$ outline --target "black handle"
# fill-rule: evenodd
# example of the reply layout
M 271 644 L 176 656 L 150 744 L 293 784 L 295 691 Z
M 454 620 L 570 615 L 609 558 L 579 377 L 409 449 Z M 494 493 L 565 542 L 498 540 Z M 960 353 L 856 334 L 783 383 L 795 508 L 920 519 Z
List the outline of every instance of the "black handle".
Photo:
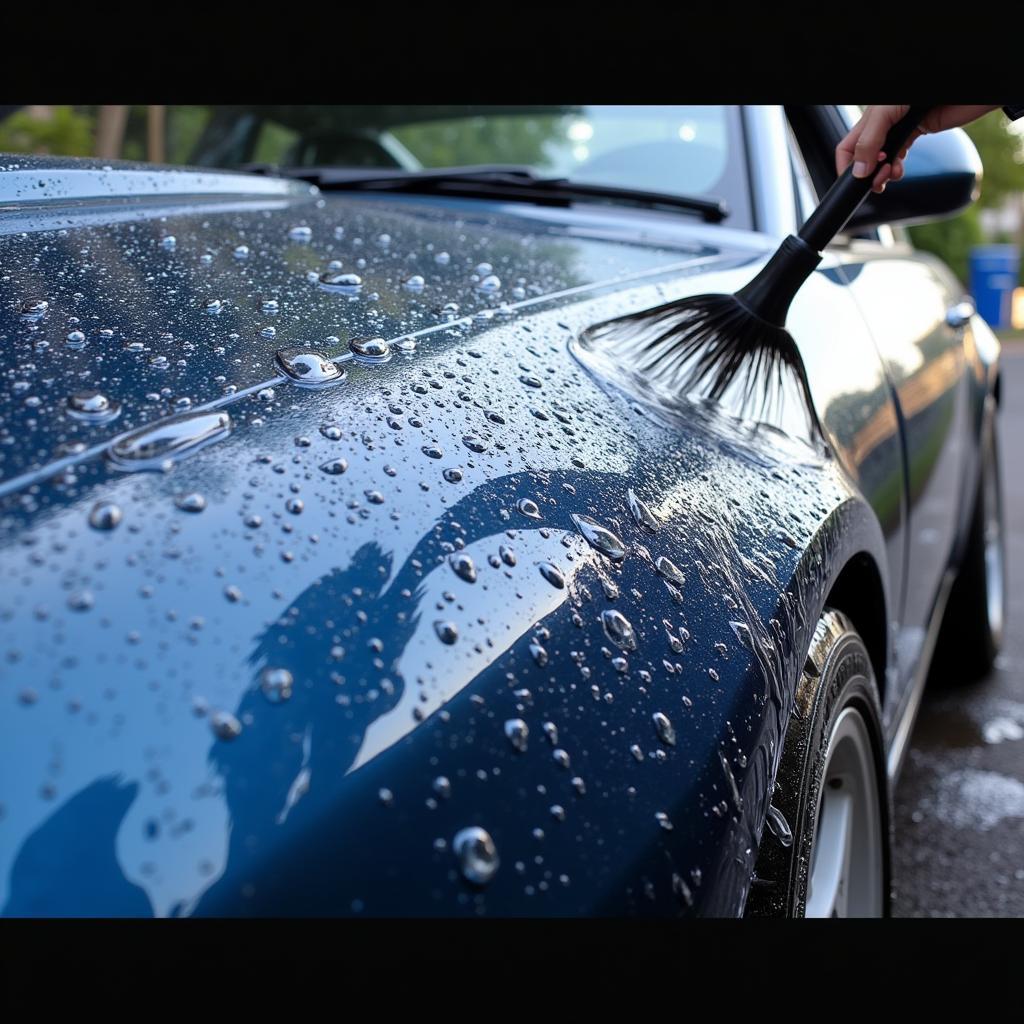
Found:
M 881 164 L 866 178 L 853 178 L 852 163 L 833 184 L 799 232 L 799 237 L 817 252 L 821 252 L 835 237 L 869 194 L 873 180 Z M 882 163 L 888 163 L 896 156 L 931 108 L 927 106 L 912 106 L 904 116 L 889 131 L 881 148 L 886 154 L 886 160 Z

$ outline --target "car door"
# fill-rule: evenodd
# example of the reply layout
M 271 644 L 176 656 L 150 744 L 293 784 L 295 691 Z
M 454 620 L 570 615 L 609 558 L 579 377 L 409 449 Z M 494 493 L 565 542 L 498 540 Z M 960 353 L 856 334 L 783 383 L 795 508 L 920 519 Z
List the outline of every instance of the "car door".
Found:
M 932 616 L 956 540 L 964 474 L 970 398 L 960 326 L 954 325 L 954 309 L 963 296 L 955 277 L 935 257 L 914 251 L 908 243 L 896 240 L 889 229 L 883 228 L 850 237 L 839 237 L 828 249 L 839 263 L 850 294 L 873 339 L 895 399 L 903 453 L 906 514 L 903 564 L 897 578 L 897 566 L 891 566 L 900 596 L 893 611 L 896 669 L 901 697 L 907 697 L 922 654 Z M 818 155 L 834 150 L 839 132 L 818 140 Z M 887 714 L 886 728 L 897 728 L 900 714 Z M 802 154 L 809 145 L 805 134 L 799 142 Z

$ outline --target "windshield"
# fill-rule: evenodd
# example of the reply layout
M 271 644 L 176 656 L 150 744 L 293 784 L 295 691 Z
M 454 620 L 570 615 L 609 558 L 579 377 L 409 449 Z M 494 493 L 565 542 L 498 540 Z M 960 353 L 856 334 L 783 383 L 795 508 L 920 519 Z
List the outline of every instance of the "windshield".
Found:
M 235 169 L 257 164 L 294 168 L 323 167 L 416 170 L 485 164 L 528 167 L 547 177 L 565 177 L 576 183 L 726 200 L 730 227 L 751 227 L 749 188 L 740 115 L 738 107 L 706 105 L 410 106 L 383 105 L 307 106 L 256 106 L 80 107 L 13 107 L 5 119 L 0 112 L 0 150 L 68 155 L 91 155 Z M 62 153 L 55 122 L 73 122 L 74 149 Z M 30 145 L 36 127 L 45 148 Z

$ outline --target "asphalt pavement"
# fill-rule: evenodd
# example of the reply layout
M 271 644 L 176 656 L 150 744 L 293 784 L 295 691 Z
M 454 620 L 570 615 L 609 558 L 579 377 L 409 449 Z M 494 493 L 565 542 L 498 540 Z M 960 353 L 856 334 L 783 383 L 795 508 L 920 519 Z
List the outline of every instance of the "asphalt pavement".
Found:
M 895 843 L 893 851 L 894 915 L 900 917 L 1024 917 L 1024 537 L 1024 343 L 1004 344 L 1000 440 L 1008 566 L 1008 603 L 1004 647 L 991 674 L 980 682 L 951 689 L 927 689 L 895 796 Z

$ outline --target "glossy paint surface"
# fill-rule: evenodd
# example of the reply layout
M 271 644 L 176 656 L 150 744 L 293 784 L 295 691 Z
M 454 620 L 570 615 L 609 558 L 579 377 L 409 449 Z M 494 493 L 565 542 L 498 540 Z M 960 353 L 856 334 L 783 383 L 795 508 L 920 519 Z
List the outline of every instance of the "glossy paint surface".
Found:
M 848 560 L 864 552 L 876 563 L 887 605 L 906 512 L 886 488 L 898 459 L 896 416 L 877 354 L 834 261 L 826 261 L 793 306 L 793 321 L 831 437 L 827 449 L 704 403 L 640 393 L 623 368 L 579 348 L 591 324 L 695 291 L 731 291 L 759 268 L 769 245 L 762 236 L 681 228 L 658 244 L 625 244 L 580 218 L 454 202 L 355 200 L 294 193 L 227 209 L 223 201 L 103 211 L 91 202 L 19 213 L 19 231 L 0 236 L 0 340 L 7 354 L 0 406 L 0 700 L 0 908 L 6 915 L 739 913 L 745 900 L 802 656 L 828 590 Z M 346 373 L 319 389 L 287 378 L 279 350 L 318 350 Z M 357 338 L 384 338 L 386 359 L 365 358 Z M 117 441 L 138 463 L 106 454 Z

